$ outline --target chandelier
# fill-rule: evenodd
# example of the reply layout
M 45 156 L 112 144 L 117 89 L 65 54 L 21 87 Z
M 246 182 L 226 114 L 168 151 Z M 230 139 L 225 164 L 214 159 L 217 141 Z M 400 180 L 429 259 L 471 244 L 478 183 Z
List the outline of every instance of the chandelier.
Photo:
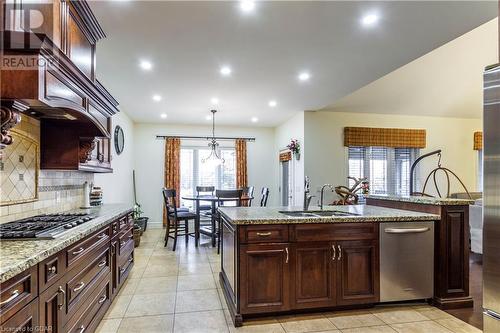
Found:
M 215 115 L 217 111 L 218 110 L 211 110 L 212 116 L 212 137 L 208 145 L 211 149 L 210 155 L 202 160 L 202 163 L 212 163 L 215 165 L 224 164 L 224 159 L 219 155 L 218 150 L 219 143 L 216 141 L 215 132 Z

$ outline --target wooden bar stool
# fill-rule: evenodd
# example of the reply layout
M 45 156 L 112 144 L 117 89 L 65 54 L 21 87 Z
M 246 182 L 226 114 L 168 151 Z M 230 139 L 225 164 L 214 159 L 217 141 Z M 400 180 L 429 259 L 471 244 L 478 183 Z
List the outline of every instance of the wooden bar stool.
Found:
M 216 190 L 216 196 L 218 199 L 218 206 L 220 207 L 230 202 L 234 202 L 236 207 L 241 207 L 242 201 L 241 199 L 243 192 L 242 188 L 237 190 Z M 217 219 L 218 223 L 217 234 L 217 253 L 220 254 L 220 249 L 222 229 L 222 220 L 219 211 L 217 211 Z
M 167 213 L 167 223 L 165 237 L 165 242 L 164 246 L 166 247 L 168 243 L 168 239 L 171 238 L 174 240 L 173 249 L 174 252 L 176 249 L 177 241 L 177 237 L 181 236 L 185 236 L 185 241 L 188 245 L 189 236 L 195 237 L 195 232 L 189 232 L 189 220 L 196 220 L 197 217 L 196 214 L 188 211 L 178 211 L 176 201 L 176 191 L 173 189 L 169 189 L 163 188 L 163 195 Z
M 269 188 L 265 187 L 263 187 L 261 191 L 261 195 L 260 206 L 262 207 L 266 207 L 269 195 Z

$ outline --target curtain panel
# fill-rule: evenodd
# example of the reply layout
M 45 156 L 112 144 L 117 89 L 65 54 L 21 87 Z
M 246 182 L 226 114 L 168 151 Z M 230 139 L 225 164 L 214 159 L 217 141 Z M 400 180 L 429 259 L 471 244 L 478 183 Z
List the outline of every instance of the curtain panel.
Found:
M 176 203 L 178 207 L 180 203 L 180 149 L 181 143 L 179 138 L 167 138 L 165 141 L 165 150 L 164 185 L 166 188 L 175 189 L 176 191 Z M 163 214 L 163 225 L 166 225 L 167 221 L 166 208 L 164 205 Z
M 242 139 L 235 139 L 236 162 L 236 188 L 241 188 L 247 186 L 247 151 L 246 140 Z
M 482 150 L 483 148 L 483 133 L 480 131 L 474 133 L 473 142 L 473 149 L 476 150 Z
M 380 147 L 403 148 L 426 148 L 426 129 L 410 129 L 388 128 L 351 127 L 344 127 L 344 146 L 351 147 Z

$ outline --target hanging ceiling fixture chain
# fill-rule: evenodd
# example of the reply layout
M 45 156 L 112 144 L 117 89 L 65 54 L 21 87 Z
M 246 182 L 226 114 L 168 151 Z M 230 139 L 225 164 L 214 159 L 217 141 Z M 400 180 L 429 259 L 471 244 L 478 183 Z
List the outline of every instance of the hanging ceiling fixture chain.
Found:
M 225 160 L 218 154 L 217 149 L 219 145 L 215 137 L 215 114 L 218 110 L 211 110 L 212 116 L 212 137 L 211 142 L 208 143 L 208 145 L 211 149 L 210 155 L 206 158 L 202 159 L 202 163 L 209 162 L 207 161 L 212 161 L 219 164 L 224 164 Z

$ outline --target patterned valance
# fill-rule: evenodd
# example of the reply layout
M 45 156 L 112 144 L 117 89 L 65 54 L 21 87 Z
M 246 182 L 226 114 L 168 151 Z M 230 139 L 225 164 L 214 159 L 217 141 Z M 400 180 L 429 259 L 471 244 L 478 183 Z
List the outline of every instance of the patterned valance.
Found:
M 473 142 L 474 151 L 475 150 L 482 150 L 483 148 L 483 133 L 480 131 L 474 133 Z
M 344 127 L 344 146 L 350 147 L 353 146 L 375 146 L 382 147 L 405 148 L 426 148 L 426 129 L 410 129 L 388 128 L 351 127 Z
M 292 159 L 292 155 L 290 151 L 285 151 L 287 152 L 282 152 L 279 154 L 279 158 L 280 162 L 290 161 Z

